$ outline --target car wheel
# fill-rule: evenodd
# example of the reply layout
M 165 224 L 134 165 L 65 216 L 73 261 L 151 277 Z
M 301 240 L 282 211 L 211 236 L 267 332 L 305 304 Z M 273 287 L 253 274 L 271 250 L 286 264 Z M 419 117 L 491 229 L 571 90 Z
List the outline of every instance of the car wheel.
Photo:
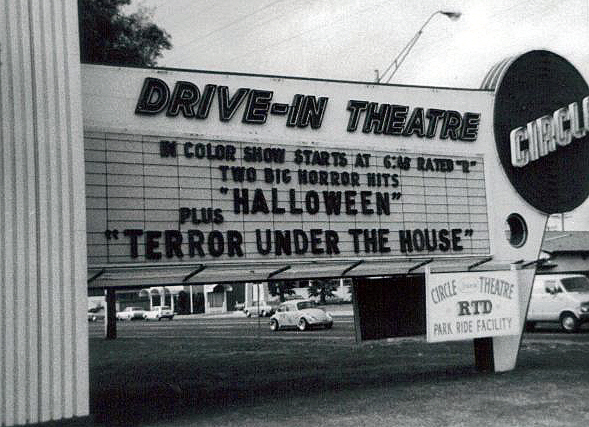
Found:
M 260 314 L 260 317 L 266 317 L 267 315 L 266 311 L 264 310 L 262 310 Z
M 96 316 L 92 316 L 90 319 L 91 322 L 96 322 L 97 320 Z
M 275 319 L 271 319 L 270 324 L 270 330 L 273 331 L 277 331 L 279 329 L 279 325 L 277 320 Z
M 570 333 L 577 332 L 577 331 L 579 327 L 579 323 L 575 315 L 569 312 L 561 314 L 560 321 L 561 326 L 564 331 Z
M 159 316 L 157 316 L 157 320 L 160 321 L 161 321 L 161 317 Z
M 308 328 L 308 324 L 305 318 L 301 318 L 298 323 L 298 328 L 300 331 L 304 331 Z
M 245 311 L 245 314 L 247 318 L 251 318 L 251 313 L 249 311 Z

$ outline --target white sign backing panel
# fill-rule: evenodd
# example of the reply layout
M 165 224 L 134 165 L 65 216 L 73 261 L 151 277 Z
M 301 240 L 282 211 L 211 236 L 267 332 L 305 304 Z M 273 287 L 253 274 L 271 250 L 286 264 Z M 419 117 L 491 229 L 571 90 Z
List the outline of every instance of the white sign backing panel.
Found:
M 89 265 L 98 266 L 118 264 L 217 263 L 270 262 L 280 264 L 304 260 L 406 259 L 410 258 L 488 255 L 493 251 L 488 208 L 488 142 L 491 135 L 491 94 L 483 91 L 391 86 L 357 83 L 171 70 L 143 70 L 85 65 L 85 144 Z
M 519 304 L 517 276 L 515 271 L 488 271 L 486 272 L 441 273 L 426 275 L 426 286 L 427 342 L 433 342 L 454 341 L 485 337 L 516 335 L 520 333 Z
M 399 153 L 392 151 L 333 149 L 325 146 L 320 150 L 301 149 L 296 146 L 242 143 L 218 143 L 191 138 L 174 138 L 175 155 L 161 155 L 163 138 L 128 135 L 86 132 L 88 230 L 91 247 L 89 258 L 92 264 L 154 261 L 156 253 L 163 259 L 175 261 L 258 260 L 302 258 L 335 258 L 432 255 L 484 255 L 490 252 L 488 230 L 483 158 L 479 156 L 430 156 L 424 153 Z M 223 160 L 199 158 L 194 154 L 197 147 L 209 146 L 232 148 L 234 159 Z M 337 154 L 341 165 L 306 165 L 306 153 Z M 272 150 L 280 157 L 270 164 L 251 160 L 253 150 Z M 231 249 L 228 239 L 234 235 L 240 241 L 235 250 Z M 105 230 L 116 231 L 117 238 L 105 238 Z M 357 166 L 360 158 L 370 158 L 366 167 Z M 177 250 L 172 249 L 171 235 L 175 236 Z M 437 164 L 443 164 L 446 170 L 435 170 Z

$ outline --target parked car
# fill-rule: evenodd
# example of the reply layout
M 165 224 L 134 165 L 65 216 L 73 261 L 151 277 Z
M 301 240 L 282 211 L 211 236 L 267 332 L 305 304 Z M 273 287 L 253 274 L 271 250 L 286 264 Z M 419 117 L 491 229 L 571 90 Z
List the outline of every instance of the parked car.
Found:
M 266 317 L 270 316 L 275 313 L 276 309 L 280 302 L 268 301 L 270 302 L 266 302 L 258 304 L 254 302 L 250 305 L 244 308 L 243 310 L 247 317 L 254 315 L 261 317 Z
M 146 320 L 156 320 L 160 321 L 163 317 L 167 319 L 172 320 L 174 316 L 174 313 L 169 306 L 155 306 L 152 310 L 144 312 L 143 318 Z
M 561 274 L 559 275 L 536 275 L 534 282 L 526 322 L 526 330 L 532 330 L 537 322 L 559 322 L 563 330 L 567 332 L 576 332 L 582 323 L 589 321 L 589 279 L 584 275 Z
M 116 320 L 130 320 L 143 319 L 145 311 L 142 307 L 134 307 L 130 306 L 121 311 L 116 313 Z
M 87 314 L 88 321 L 93 322 L 100 320 L 104 320 L 105 314 L 104 316 L 104 311 L 103 307 L 92 307 L 94 308 L 89 308 Z
M 311 300 L 294 300 L 280 304 L 277 309 L 275 314 L 270 318 L 270 330 L 276 331 L 282 328 L 297 328 L 302 331 L 312 327 L 323 327 L 329 330 L 333 325 L 333 318 L 321 308 L 319 308 L 315 302 Z

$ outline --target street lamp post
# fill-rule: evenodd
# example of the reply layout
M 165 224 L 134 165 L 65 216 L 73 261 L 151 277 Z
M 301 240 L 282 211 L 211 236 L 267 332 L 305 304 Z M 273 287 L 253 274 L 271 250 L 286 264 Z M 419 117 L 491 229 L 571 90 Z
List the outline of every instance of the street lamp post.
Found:
M 460 12 L 438 10 L 430 15 L 421 27 L 403 48 L 389 65 L 383 73 L 380 76 L 377 69 L 376 71 L 376 82 L 378 83 L 382 82 L 387 73 L 392 69 L 391 73 L 386 81 L 387 84 L 396 72 L 420 37 L 424 29 L 437 13 L 447 16 L 450 20 L 456 20 L 460 18 L 461 14 Z

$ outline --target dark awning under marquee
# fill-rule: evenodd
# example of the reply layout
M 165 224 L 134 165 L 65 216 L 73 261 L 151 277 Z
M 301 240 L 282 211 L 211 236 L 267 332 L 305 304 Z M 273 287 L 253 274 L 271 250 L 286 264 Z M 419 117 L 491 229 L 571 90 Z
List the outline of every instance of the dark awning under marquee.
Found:
M 373 259 L 363 260 L 314 261 L 285 263 L 249 263 L 241 265 L 231 264 L 173 264 L 150 266 L 129 264 L 96 266 L 90 266 L 88 273 L 89 280 L 88 288 L 139 288 L 166 285 L 188 285 L 216 283 L 261 282 L 271 280 L 289 280 L 354 277 L 376 277 L 415 274 L 424 274 L 427 267 L 433 272 L 500 270 L 510 269 L 510 263 L 497 264 L 490 256 L 467 256 L 469 257 L 423 258 L 392 260 L 378 260 Z M 514 260 L 513 263 L 524 263 L 529 261 Z

